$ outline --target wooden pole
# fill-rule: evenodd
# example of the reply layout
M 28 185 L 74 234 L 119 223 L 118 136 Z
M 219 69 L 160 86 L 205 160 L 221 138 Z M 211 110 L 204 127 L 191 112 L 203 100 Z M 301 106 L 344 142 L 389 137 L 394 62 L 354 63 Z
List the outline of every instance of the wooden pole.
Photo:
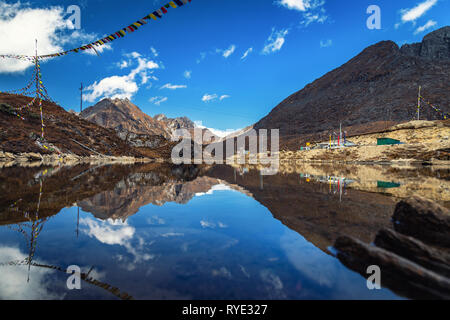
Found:
M 38 41 L 39 40 L 35 39 L 35 62 L 36 74 L 35 78 L 36 84 L 36 94 L 38 97 L 39 93 L 39 78 L 38 61 L 38 54 L 37 47 Z
M 421 86 L 419 86 L 418 99 L 417 115 L 417 120 L 420 120 L 420 116 L 421 100 Z
M 83 102 L 83 83 L 81 83 L 80 92 L 81 93 L 80 96 L 80 115 L 83 111 L 83 104 L 82 106 Z
M 260 171 L 260 190 L 264 190 L 264 185 L 262 171 Z

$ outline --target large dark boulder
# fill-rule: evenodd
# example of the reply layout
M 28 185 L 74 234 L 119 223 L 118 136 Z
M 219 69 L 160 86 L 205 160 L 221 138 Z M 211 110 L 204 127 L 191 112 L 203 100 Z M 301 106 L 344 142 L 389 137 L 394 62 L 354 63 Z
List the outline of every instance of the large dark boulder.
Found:
M 441 206 L 436 203 L 421 197 L 415 196 L 413 197 L 399 202 L 396 207 L 393 216 L 394 226 L 395 230 L 405 235 L 411 236 L 427 243 L 446 248 L 450 248 L 450 210 Z

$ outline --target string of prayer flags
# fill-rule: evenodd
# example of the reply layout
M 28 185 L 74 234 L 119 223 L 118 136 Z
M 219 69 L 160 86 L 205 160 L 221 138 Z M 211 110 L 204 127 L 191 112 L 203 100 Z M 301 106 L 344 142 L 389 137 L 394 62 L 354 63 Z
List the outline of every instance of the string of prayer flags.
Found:
M 57 57 L 66 55 L 70 53 L 77 53 L 82 52 L 88 50 L 94 50 L 98 54 L 96 47 L 104 46 L 104 45 L 116 40 L 124 37 L 128 34 L 132 33 L 136 31 L 141 27 L 148 24 L 150 21 L 155 20 L 161 19 L 164 15 L 168 13 L 170 8 L 175 8 L 180 7 L 191 2 L 193 0 L 173 0 L 168 3 L 160 8 L 154 11 L 143 18 L 103 38 L 86 45 L 66 51 L 47 55 L 43 55 L 36 57 L 39 59 L 43 59 Z M 29 59 L 29 58 L 33 59 L 34 57 L 21 56 Z
M 426 100 L 421 96 L 420 97 L 421 101 L 428 105 L 429 106 L 438 113 L 442 115 L 444 120 L 448 119 L 450 116 L 449 114 L 439 108 L 439 107 L 432 104 Z

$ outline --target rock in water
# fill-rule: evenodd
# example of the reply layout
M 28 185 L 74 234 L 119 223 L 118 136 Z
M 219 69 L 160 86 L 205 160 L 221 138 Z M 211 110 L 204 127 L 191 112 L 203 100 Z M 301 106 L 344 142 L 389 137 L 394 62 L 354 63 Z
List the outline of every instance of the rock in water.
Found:
M 349 268 L 359 273 L 364 277 L 368 277 L 367 268 L 373 265 L 380 267 L 381 273 L 381 285 L 403 296 L 414 299 L 450 299 L 450 279 L 428 270 L 417 264 L 386 250 L 370 245 L 349 237 L 345 236 L 337 239 L 334 247 L 338 251 L 337 256 L 342 263 Z
M 450 248 L 450 210 L 443 207 L 438 204 L 421 197 L 415 196 L 409 199 L 401 201 L 397 204 L 393 217 L 395 230 L 401 233 L 421 240 L 428 243 L 447 248 Z
M 449 252 L 443 251 L 426 245 L 420 241 L 411 237 L 402 235 L 392 230 L 382 229 L 377 235 L 375 241 L 376 246 L 392 252 L 396 254 L 412 261 L 432 271 L 450 278 L 450 256 Z

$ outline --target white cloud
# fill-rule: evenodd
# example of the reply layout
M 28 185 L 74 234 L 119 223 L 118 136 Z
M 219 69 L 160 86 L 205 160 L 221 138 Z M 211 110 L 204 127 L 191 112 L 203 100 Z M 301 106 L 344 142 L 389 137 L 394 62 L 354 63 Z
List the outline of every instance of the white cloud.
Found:
M 158 57 L 159 55 L 158 51 L 153 47 L 151 47 L 150 50 L 152 53 L 154 57 Z
M 201 52 L 200 55 L 200 59 L 199 57 L 196 61 L 197 64 L 199 64 L 206 58 L 207 54 L 206 52 Z
M 73 24 L 69 21 L 64 19 L 66 15 L 65 9 L 59 6 L 55 6 L 44 8 L 31 8 L 29 2 L 23 3 L 19 2 L 11 4 L 0 1 L 0 41 L 2 45 L 0 47 L 0 54 L 10 54 L 31 55 L 35 55 L 35 39 L 38 39 L 38 54 L 43 55 L 64 51 L 63 46 L 67 44 L 78 45 L 81 43 L 90 42 L 99 38 L 97 35 L 85 33 L 79 30 L 74 30 Z M 33 65 L 27 61 L 11 59 L 0 59 L 0 73 L 5 73 L 22 72 Z M 110 45 L 96 48 L 98 52 L 106 49 L 110 49 Z M 83 53 L 92 54 L 97 54 L 92 50 L 87 50 Z
M 71 35 L 65 38 L 61 39 L 60 45 L 61 44 L 72 43 L 77 44 L 77 46 L 81 43 L 85 44 L 94 42 L 100 38 L 100 36 L 96 34 L 92 33 L 85 33 L 78 31 L 80 30 L 75 30 Z M 101 46 L 96 46 L 95 49 L 86 50 L 82 52 L 84 54 L 96 56 L 96 55 L 105 51 L 106 50 L 112 50 L 112 48 L 110 44 L 105 44 Z
M 123 69 L 128 68 L 129 64 L 128 65 L 128 61 L 123 60 L 123 61 L 117 63 L 116 65 L 121 69 Z
M 217 99 L 218 97 L 218 95 L 216 94 L 206 94 L 202 97 L 202 101 L 206 103 Z
M 159 89 L 167 89 L 171 90 L 184 89 L 188 87 L 185 85 L 174 85 L 170 83 L 168 83 L 164 85 Z
M 38 48 L 40 54 L 47 54 L 62 51 L 62 48 L 58 41 L 58 34 L 63 30 L 68 30 L 69 26 L 64 20 L 64 10 L 60 7 L 55 7 L 48 9 L 32 9 L 20 3 L 9 4 L 0 1 L 0 40 L 2 44 L 0 48 L 0 54 L 14 54 L 35 55 L 35 39 L 38 39 Z M 23 61 L 10 59 L 0 59 L 0 72 L 18 72 L 23 71 L 30 67 L 32 63 Z
M 301 22 L 302 25 L 307 26 L 314 22 L 322 23 L 326 21 L 328 17 L 324 8 L 325 0 L 281 0 L 276 3 L 287 8 L 293 10 L 299 11 L 303 13 L 303 19 Z
M 201 222 L 200 220 L 201 227 L 204 228 L 209 228 L 214 229 L 216 226 L 216 224 L 214 223 L 202 220 Z
M 289 32 L 289 30 L 287 29 L 276 31 L 275 32 L 275 28 L 272 28 L 272 32 L 268 39 L 267 40 L 265 45 L 262 51 L 262 53 L 266 55 L 269 54 L 274 53 L 280 50 L 283 46 L 285 42 L 285 38 Z
M 136 68 L 131 71 L 130 76 L 130 77 L 135 78 L 138 74 L 142 76 L 147 74 L 145 73 L 149 70 L 159 69 L 159 66 L 156 62 L 149 60 L 146 59 L 139 56 L 140 57 L 136 57 L 138 64 Z
M 279 1 L 280 4 L 292 10 L 305 11 L 310 7 L 310 1 L 306 0 L 283 0 Z
M 163 103 L 167 101 L 168 99 L 167 97 L 157 96 L 155 97 L 153 97 L 149 99 L 149 102 L 153 103 L 155 105 L 159 106 Z
M 139 89 L 138 82 L 138 75 L 141 79 L 140 84 L 147 84 L 150 79 L 157 80 L 157 78 L 151 75 L 155 69 L 159 69 L 159 65 L 155 62 L 147 59 L 137 52 L 133 52 L 125 55 L 125 57 L 129 58 L 129 61 L 122 61 L 119 65 L 119 67 L 127 68 L 133 65 L 138 65 L 133 69 L 132 69 L 128 75 L 121 76 L 117 75 L 105 78 L 91 85 L 86 88 L 87 93 L 83 97 L 85 101 L 93 102 L 102 98 L 119 98 L 123 99 L 126 98 L 131 99 L 136 94 Z
M 231 55 L 235 53 L 237 47 L 235 44 L 231 44 L 227 49 L 222 49 L 216 48 L 212 50 L 206 52 L 202 52 L 201 51 L 200 56 L 196 61 L 196 63 L 199 64 L 204 60 L 205 60 L 207 56 L 217 55 L 219 54 L 226 59 L 230 57 Z
M 247 49 L 241 58 L 241 60 L 243 60 L 247 58 L 249 54 L 251 54 L 253 51 L 254 50 L 252 46 L 251 48 Z
M 330 39 L 326 40 L 327 41 L 321 40 L 320 43 L 320 47 L 322 48 L 331 47 L 333 45 L 333 41 Z
M 329 16 L 325 15 L 325 11 L 323 8 L 318 12 L 314 12 L 316 13 L 310 12 L 308 12 L 303 15 L 304 19 L 304 20 L 300 23 L 306 27 L 315 22 L 319 23 L 323 23 L 329 18 L 327 17 Z
M 112 98 L 117 98 L 124 99 L 126 98 L 131 99 L 134 94 L 139 90 L 137 83 L 133 79 L 128 76 L 112 76 L 103 79 L 97 83 L 97 81 L 93 84 L 86 88 L 86 90 L 88 93 L 83 96 L 83 100 L 90 102 L 93 102 L 107 97 Z
M 192 71 L 188 70 L 186 70 L 183 74 L 183 76 L 187 79 L 191 79 L 192 75 Z
M 235 45 L 231 45 L 229 48 L 223 51 L 223 57 L 227 58 L 232 55 L 235 51 L 236 47 Z
M 437 25 L 437 22 L 432 20 L 430 20 L 424 25 L 419 27 L 415 30 L 414 34 L 418 34 L 423 32 Z
M 206 94 L 202 97 L 202 101 L 206 103 L 218 99 L 221 101 L 223 100 L 232 97 L 229 95 L 220 95 L 220 96 L 217 94 Z
M 140 53 L 136 52 L 133 52 L 125 54 L 126 57 L 131 58 L 137 59 L 138 58 L 142 56 Z
M 404 9 L 400 12 L 402 12 L 402 22 L 414 22 L 419 18 L 421 17 L 429 10 L 439 1 L 437 0 L 427 0 L 410 9 Z

